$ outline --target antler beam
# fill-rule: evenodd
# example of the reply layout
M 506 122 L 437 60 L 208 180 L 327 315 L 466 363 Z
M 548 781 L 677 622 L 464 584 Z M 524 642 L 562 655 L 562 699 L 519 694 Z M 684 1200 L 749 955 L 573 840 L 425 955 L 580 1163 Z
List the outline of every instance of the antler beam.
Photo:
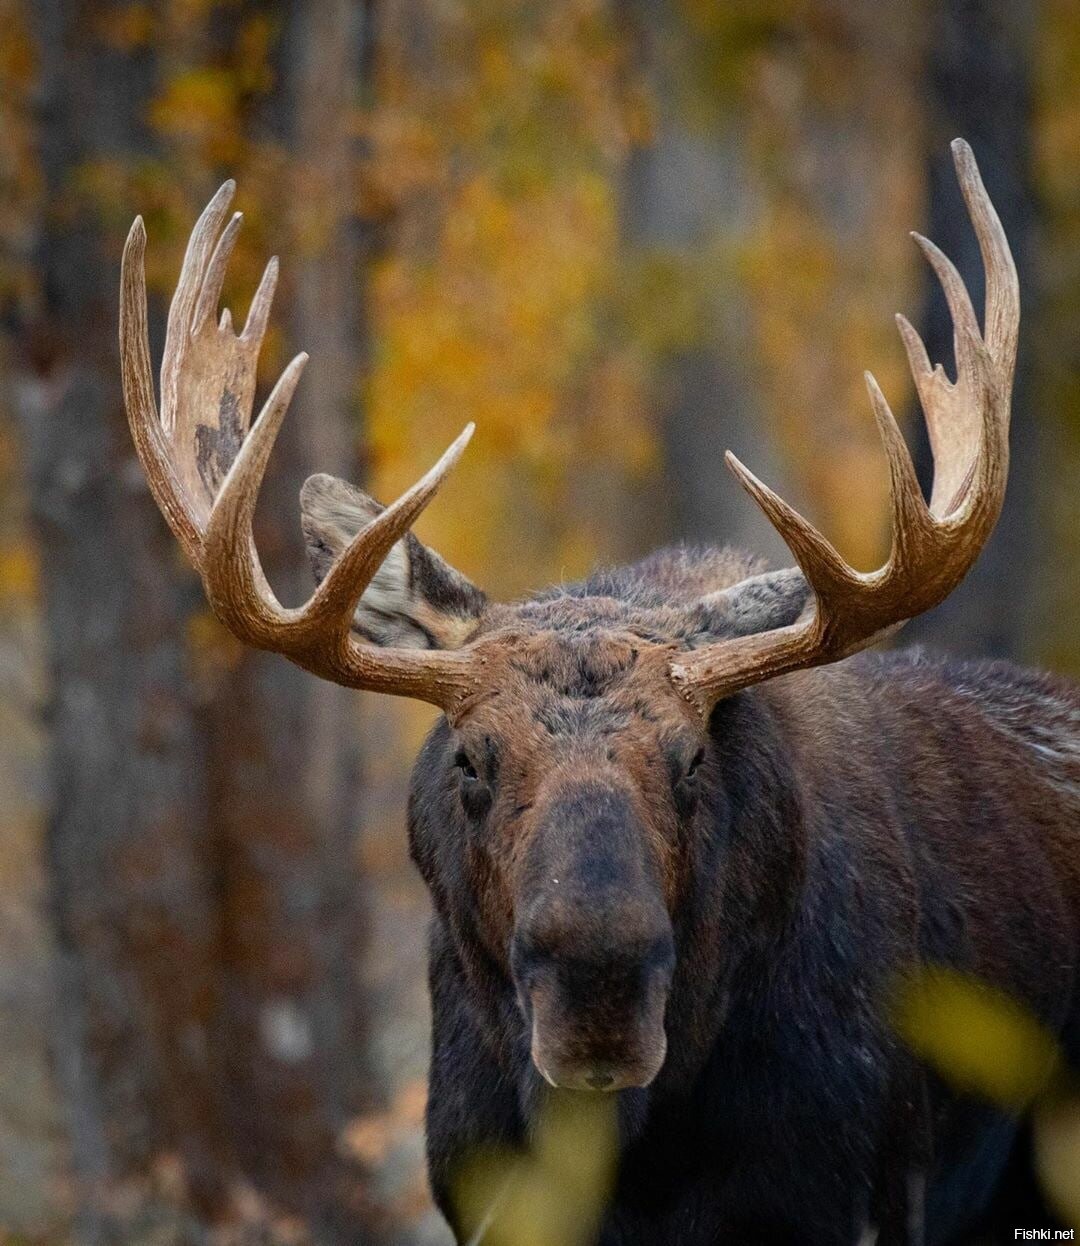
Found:
M 954 265 L 930 240 L 913 235 L 943 287 L 954 324 L 957 380 L 950 383 L 940 364 L 932 367 L 920 336 L 902 315 L 896 318 L 928 427 L 934 459 L 934 482 L 929 506 L 923 498 L 904 439 L 874 377 L 865 374 L 871 403 L 889 462 L 893 520 L 891 556 L 881 569 L 865 574 L 852 569 L 826 538 L 728 451 L 725 461 L 788 545 L 814 594 L 813 605 L 799 622 L 784 628 L 714 644 L 671 663 L 674 683 L 705 713 L 723 696 L 782 673 L 838 660 L 874 643 L 916 615 L 940 603 L 964 577 L 993 530 L 1003 503 L 1008 463 L 1008 430 L 1019 321 L 1019 289 L 1015 266 L 1001 223 L 985 191 L 971 147 L 959 138 L 951 145 L 959 183 L 976 232 L 986 275 L 985 329 L 981 331 L 970 297 Z

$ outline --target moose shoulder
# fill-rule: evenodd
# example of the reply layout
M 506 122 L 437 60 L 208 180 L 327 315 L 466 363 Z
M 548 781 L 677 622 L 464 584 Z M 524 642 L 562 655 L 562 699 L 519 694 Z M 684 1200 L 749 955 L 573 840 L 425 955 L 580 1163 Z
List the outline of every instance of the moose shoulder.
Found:
M 462 1242 L 478 1227 L 453 1201 L 456 1177 L 477 1151 L 524 1144 L 545 1096 L 606 1091 L 617 1095 L 620 1147 L 616 1187 L 599 1235 L 605 1246 L 964 1242 L 1028 1174 L 1021 1120 L 939 1081 L 902 1045 L 889 1020 L 895 986 L 920 966 L 946 966 L 1019 1000 L 1080 1062 L 1080 697 L 1072 686 L 1001 664 L 946 664 L 915 654 L 859 653 L 950 593 L 973 562 L 999 515 L 1007 473 L 1009 404 L 1019 310 L 1013 260 L 969 148 L 958 140 L 953 155 L 987 270 L 983 328 L 954 267 L 931 243 L 917 239 L 945 289 L 956 329 L 957 381 L 932 368 L 915 330 L 897 318 L 935 451 L 934 489 L 924 501 L 899 430 L 873 377 L 867 383 L 891 470 L 894 539 L 889 561 L 875 573 L 856 573 L 812 526 L 729 455 L 729 464 L 787 542 L 798 566 L 774 572 L 733 551 L 677 549 L 510 606 L 493 602 L 408 531 L 464 448 L 471 426 L 424 479 L 387 508 L 333 477 L 312 477 L 301 494 L 302 522 L 318 588 L 302 609 L 281 607 L 262 575 L 250 530 L 258 485 L 305 357 L 289 365 L 249 433 L 255 365 L 277 269 L 270 265 L 242 334 L 215 312 L 239 217 L 224 225 L 232 186 L 223 187 L 195 226 L 168 321 L 158 416 L 149 364 L 140 220 L 125 248 L 120 322 L 125 391 L 134 439 L 158 504 L 199 572 L 214 610 L 237 636 L 343 685 L 424 699 L 444 711 L 414 766 L 409 812 L 410 848 L 435 902 L 430 951 L 434 1034 L 428 1121 L 429 1166 L 435 1196 Z

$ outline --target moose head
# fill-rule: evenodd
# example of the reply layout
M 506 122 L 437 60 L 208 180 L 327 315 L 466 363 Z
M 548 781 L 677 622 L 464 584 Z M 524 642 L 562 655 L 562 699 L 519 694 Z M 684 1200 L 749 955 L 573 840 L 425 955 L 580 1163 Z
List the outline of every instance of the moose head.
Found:
M 146 232 L 137 218 L 124 251 L 120 324 L 124 391 L 134 441 L 157 503 L 198 572 L 216 615 L 243 643 L 282 654 L 309 671 L 347 687 L 417 698 L 444 712 L 419 756 L 413 780 L 413 853 L 450 930 L 511 987 L 536 1068 L 552 1085 L 614 1090 L 649 1084 L 666 1060 L 665 1010 L 676 962 L 678 913 L 688 885 L 694 828 L 723 821 L 724 790 L 713 780 L 726 748 L 713 708 L 752 684 L 850 656 L 942 600 L 963 577 L 990 533 L 1001 508 L 1007 472 L 1009 400 L 1017 340 L 1018 292 L 1012 257 L 968 145 L 952 147 L 959 179 L 987 270 L 984 329 L 954 266 L 930 241 L 915 237 L 945 290 L 955 326 L 957 380 L 931 365 L 919 336 L 903 316 L 896 318 L 930 433 L 936 468 L 930 500 L 925 502 L 901 433 L 872 375 L 865 378 L 891 475 L 893 542 L 887 563 L 872 573 L 855 572 L 819 532 L 729 453 L 727 463 L 788 544 L 797 566 L 773 571 L 728 552 L 701 557 L 669 575 L 670 562 L 592 580 L 587 591 L 553 590 L 517 604 L 496 604 L 409 532 L 473 434 L 471 424 L 420 481 L 385 509 L 355 487 L 323 474 L 308 479 L 301 493 L 301 521 L 317 585 L 306 606 L 281 606 L 262 573 L 251 530 L 256 497 L 275 437 L 307 359 L 302 353 L 287 366 L 250 430 L 257 360 L 278 272 L 271 259 L 240 334 L 216 307 L 241 216 L 225 222 L 234 184 L 221 187 L 194 228 L 168 319 L 158 411 L 151 372 L 143 265 Z

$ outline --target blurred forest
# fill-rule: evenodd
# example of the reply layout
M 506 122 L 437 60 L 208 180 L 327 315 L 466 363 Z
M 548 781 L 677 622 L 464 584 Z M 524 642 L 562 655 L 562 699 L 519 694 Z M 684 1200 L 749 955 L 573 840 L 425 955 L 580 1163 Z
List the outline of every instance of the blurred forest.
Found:
M 121 409 L 116 339 L 119 250 L 136 211 L 147 219 L 152 339 L 160 352 L 167 305 L 191 224 L 220 181 L 235 176 L 245 220 L 225 296 L 241 317 L 268 254 L 281 254 L 284 276 L 263 360 L 266 381 L 301 347 L 313 356 L 262 491 L 260 542 L 269 575 L 287 601 L 308 595 L 296 493 L 310 471 L 352 476 L 386 501 L 413 481 L 470 418 L 479 433 L 418 534 L 495 595 L 514 595 L 678 538 L 733 542 L 784 560 L 785 551 L 721 464 L 729 446 L 827 531 L 858 566 L 877 565 L 887 548 L 886 475 L 861 375 L 875 371 L 926 467 L 927 449 L 891 314 L 902 307 L 921 322 L 934 357 L 949 360 L 948 327 L 906 231 L 927 231 L 979 290 L 981 271 L 948 164 L 948 139 L 970 139 L 1021 265 L 1024 311 L 1010 494 L 995 540 L 962 590 L 903 637 L 974 655 L 1010 657 L 1080 673 L 1080 496 L 1080 7 L 1072 0 L 728 0 L 146 0 L 0 0 L 0 1188 L 0 1241 L 299 1242 L 446 1243 L 423 1178 L 426 899 L 405 858 L 404 793 L 410 759 L 432 716 L 426 708 L 327 687 L 275 657 L 242 652 L 217 626 L 142 482 Z

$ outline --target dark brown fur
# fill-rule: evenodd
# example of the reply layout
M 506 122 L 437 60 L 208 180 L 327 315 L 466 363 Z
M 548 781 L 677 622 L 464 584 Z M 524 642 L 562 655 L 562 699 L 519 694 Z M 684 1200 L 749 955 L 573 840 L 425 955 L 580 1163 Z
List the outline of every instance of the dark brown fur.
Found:
M 965 1242 L 985 1217 L 1008 1239 L 1041 1209 L 1002 1209 L 1025 1165 L 1019 1123 L 987 1102 L 957 1093 L 918 1065 L 894 1033 L 888 1009 L 897 981 L 918 964 L 948 965 L 1012 995 L 1061 1038 L 1069 1058 L 1080 1064 L 1080 697 L 1070 684 L 1000 664 L 947 664 L 918 654 L 863 655 L 831 667 L 792 674 L 721 701 L 707 725 L 670 682 L 672 655 L 722 638 L 793 622 L 807 602 L 798 572 L 766 573 L 753 561 L 726 551 L 675 550 L 513 606 L 489 606 L 471 591 L 443 604 L 486 659 L 479 693 L 427 739 L 414 771 L 410 804 L 410 847 L 436 904 L 430 957 L 434 1031 L 428 1142 L 433 1191 L 463 1241 L 472 1227 L 456 1220 L 454 1177 L 476 1149 L 523 1144 L 546 1088 L 538 1070 L 563 1085 L 620 1086 L 620 1181 L 601 1234 L 603 1246 L 736 1243 L 852 1243 L 872 1224 L 881 1244 L 922 1242 L 923 1192 L 927 1243 Z

